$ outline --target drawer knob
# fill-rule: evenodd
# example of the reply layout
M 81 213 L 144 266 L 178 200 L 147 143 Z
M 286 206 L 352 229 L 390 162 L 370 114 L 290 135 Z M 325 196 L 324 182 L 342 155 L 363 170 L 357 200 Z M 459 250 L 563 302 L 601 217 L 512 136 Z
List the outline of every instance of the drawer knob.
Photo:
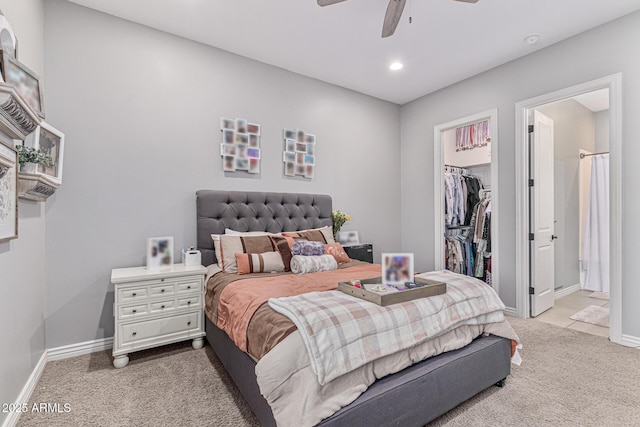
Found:
M 134 313 L 135 313 L 138 311 L 135 309 L 131 311 Z
M 162 277 L 161 282 L 164 282 L 166 280 L 163 278 Z
M 165 291 L 164 287 L 162 290 L 161 288 L 161 293 L 164 293 Z
M 133 336 L 137 335 L 137 332 L 133 332 L 132 334 Z
M 187 289 L 191 289 L 191 288 L 190 284 L 188 287 L 187 285 Z
M 187 324 L 188 326 L 191 325 L 191 321 L 188 321 Z
M 164 309 L 165 307 L 165 305 L 163 305 L 162 304 L 161 309 Z
M 187 305 L 190 305 L 191 303 L 191 301 L 189 301 L 188 300 Z
M 137 294 L 138 293 L 134 292 L 133 291 L 132 296 L 136 296 Z

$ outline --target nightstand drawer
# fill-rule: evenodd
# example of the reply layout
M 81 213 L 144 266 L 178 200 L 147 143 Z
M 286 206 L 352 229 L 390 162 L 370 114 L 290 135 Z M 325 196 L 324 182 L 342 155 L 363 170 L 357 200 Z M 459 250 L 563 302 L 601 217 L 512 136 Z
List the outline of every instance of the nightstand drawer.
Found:
M 196 307 L 200 305 L 201 304 L 200 299 L 200 295 L 195 294 L 189 297 L 179 298 L 178 301 L 178 305 L 177 303 L 178 308 L 183 308 Z
M 177 284 L 176 283 L 177 293 L 180 293 L 201 292 L 201 285 L 202 281 L 200 279 L 196 279 L 191 281 L 186 282 L 182 282 Z
M 120 307 L 119 312 L 119 318 L 126 318 L 136 316 L 138 316 L 142 314 L 146 314 L 148 310 L 146 304 L 139 305 L 129 306 Z
M 120 343 L 123 345 L 131 344 L 138 341 L 142 341 L 175 334 L 186 333 L 190 331 L 199 331 L 199 320 L 200 312 L 195 313 L 190 313 L 164 318 L 129 324 L 120 325 Z
M 175 291 L 175 285 L 173 284 L 160 284 L 162 285 L 150 286 L 149 287 L 149 296 L 152 297 L 160 296 L 164 295 L 173 294 Z
M 169 311 L 175 309 L 175 300 L 168 300 L 164 301 L 161 301 L 148 304 L 150 305 L 150 313 L 156 313 L 160 312 Z
M 128 288 L 119 290 L 119 301 L 129 301 L 135 299 L 142 299 L 148 296 L 148 291 L 147 287 L 142 287 L 138 288 Z

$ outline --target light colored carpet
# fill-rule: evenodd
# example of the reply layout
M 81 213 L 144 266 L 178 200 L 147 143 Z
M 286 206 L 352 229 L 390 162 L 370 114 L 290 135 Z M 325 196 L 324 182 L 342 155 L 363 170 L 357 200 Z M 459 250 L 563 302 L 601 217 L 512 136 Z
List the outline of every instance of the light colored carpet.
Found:
M 18 426 L 257 426 L 256 420 L 208 346 L 200 350 L 193 350 L 187 343 L 131 354 L 131 364 L 124 369 L 114 370 L 109 352 L 101 352 L 48 364 L 30 402 L 58 402 L 71 404 L 71 413 L 25 413 Z M 491 387 L 433 422 L 428 426 L 625 426 L 638 425 L 640 412 L 640 351 L 610 343 L 608 339 L 532 320 L 509 319 L 523 341 L 524 347 L 521 351 L 524 361 L 521 367 L 514 366 L 504 388 Z
M 609 327 L 609 308 L 591 305 L 590 305 L 585 308 L 574 314 L 569 318 L 574 320 L 597 325 L 605 327 Z
M 599 299 L 606 300 L 610 300 L 610 296 L 609 292 L 602 292 L 596 291 L 588 295 L 589 297 Z

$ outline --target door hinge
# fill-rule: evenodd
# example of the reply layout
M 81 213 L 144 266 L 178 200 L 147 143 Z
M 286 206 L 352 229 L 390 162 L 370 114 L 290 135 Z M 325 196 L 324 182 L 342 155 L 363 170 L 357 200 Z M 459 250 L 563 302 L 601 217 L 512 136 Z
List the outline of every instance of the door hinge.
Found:
M 528 183 L 529 187 L 533 187 L 534 185 L 534 179 L 529 179 Z
M 533 133 L 534 131 L 534 125 L 528 125 L 528 131 L 529 133 Z
M 529 293 L 530 295 L 534 295 L 535 293 L 534 294 L 534 289 L 533 287 L 529 287 Z
M 529 233 L 529 240 L 532 241 L 534 240 L 534 233 Z

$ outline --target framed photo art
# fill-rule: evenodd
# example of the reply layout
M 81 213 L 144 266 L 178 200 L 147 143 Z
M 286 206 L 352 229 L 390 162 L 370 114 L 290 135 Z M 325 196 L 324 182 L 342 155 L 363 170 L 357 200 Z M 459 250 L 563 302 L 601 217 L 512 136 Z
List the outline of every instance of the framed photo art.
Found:
M 5 82 L 14 87 L 24 100 L 41 118 L 45 118 L 42 86 L 38 75 L 22 64 L 10 55 L 2 51 L 0 54 L 0 61 L 2 69 L 2 76 Z
M 259 174 L 261 157 L 260 139 L 261 127 L 259 124 L 249 123 L 246 119 L 238 118 L 233 119 L 221 117 L 220 121 L 220 125 L 222 136 L 222 141 L 220 145 L 220 154 L 222 158 L 222 166 L 223 172 L 242 172 L 252 174 Z
M 338 234 L 338 239 L 339 243 L 343 245 L 348 244 L 358 244 L 360 243 L 359 239 L 359 235 L 358 231 L 339 231 Z
M 173 263 L 173 236 L 169 237 L 154 237 L 148 239 L 147 248 L 147 268 L 157 268 L 171 266 Z
M 316 159 L 315 150 L 316 136 L 299 129 L 290 129 L 284 128 L 283 133 L 284 147 L 283 154 L 284 176 L 288 177 L 301 176 L 308 179 L 313 179 L 315 174 Z
M 52 160 L 52 164 L 48 166 L 38 164 L 35 172 L 45 175 L 57 184 L 62 184 L 62 178 L 64 151 L 64 133 L 63 133 L 49 124 L 43 121 L 40 124 L 33 133 L 28 136 L 24 146 L 30 146 L 40 150 L 45 153 L 51 156 Z
M 382 253 L 382 276 L 383 284 L 400 285 L 404 285 L 405 282 L 413 282 L 414 278 L 414 257 L 413 253 Z
M 0 242 L 18 238 L 18 215 L 17 211 L 18 207 L 17 196 L 17 170 L 18 166 L 17 151 L 12 147 L 6 145 L 0 141 Z

